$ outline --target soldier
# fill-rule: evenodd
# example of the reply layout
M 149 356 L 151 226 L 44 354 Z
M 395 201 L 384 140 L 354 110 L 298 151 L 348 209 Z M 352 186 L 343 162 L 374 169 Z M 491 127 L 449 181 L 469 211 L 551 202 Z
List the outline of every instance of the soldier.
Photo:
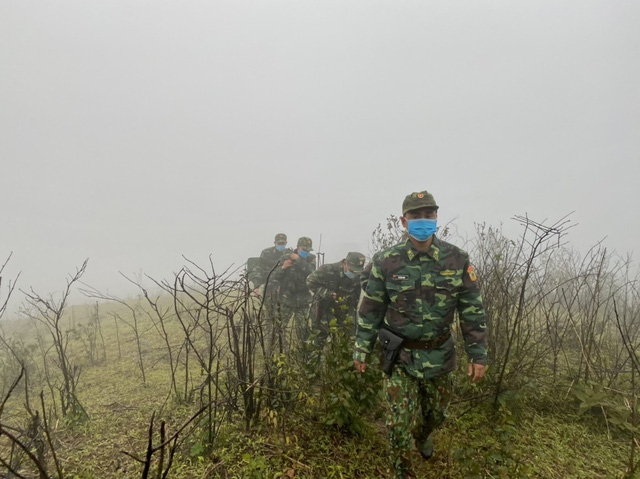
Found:
M 279 264 L 274 273 L 280 287 L 280 303 L 281 325 L 283 329 L 287 326 L 289 319 L 294 316 L 294 327 L 297 331 L 299 338 L 304 341 L 308 338 L 309 330 L 308 324 L 311 295 L 306 284 L 306 279 L 316 268 L 316 257 L 312 252 L 312 240 L 307 237 L 299 237 L 297 244 L 297 248 L 291 253 L 286 252 L 281 258 Z
M 350 316 L 355 322 L 355 315 L 360 295 L 360 286 L 359 275 L 363 270 L 365 259 L 364 255 L 358 252 L 349 252 L 346 258 L 336 263 L 327 264 L 322 266 L 307 277 L 307 285 L 313 296 L 313 329 L 318 332 L 316 339 L 316 347 L 322 347 L 328 335 L 330 320 L 335 317 L 340 325 L 344 324 L 346 317 Z
M 277 282 L 272 271 L 284 254 L 290 253 L 293 251 L 286 247 L 287 243 L 287 235 L 283 233 L 275 234 L 274 242 L 274 246 L 267 248 L 263 250 L 257 263 L 256 269 L 253 277 L 254 291 L 258 296 L 264 294 L 266 298 L 275 299 L 272 297 L 276 294 L 277 288 Z M 264 291 L 264 287 L 267 282 L 268 279 L 268 291 Z
M 466 252 L 436 237 L 438 207 L 431 193 L 424 192 L 408 194 L 403 203 L 401 220 L 409 235 L 407 240 L 374 255 L 371 271 L 360 307 L 354 354 L 355 368 L 362 373 L 366 370 L 366 355 L 371 353 L 378 334 L 384 351 L 385 395 L 388 407 L 387 426 L 389 431 L 391 467 L 395 478 L 406 478 L 410 472 L 410 456 L 413 438 L 422 457 L 429 460 L 433 453 L 432 432 L 444 422 L 452 390 L 451 372 L 455 367 L 455 341 L 451 334 L 454 311 L 458 311 L 466 351 L 469 361 L 468 374 L 475 383 L 485 375 L 486 356 L 485 341 L 486 319 L 475 271 Z
M 293 251 L 287 247 L 287 236 L 283 232 L 275 235 L 274 242 L 274 246 L 264 249 L 256 262 L 256 266 L 251 276 L 254 286 L 254 295 L 264 297 L 265 324 L 266 332 L 270 347 L 275 339 L 274 333 L 280 330 L 279 326 L 276 322 L 279 315 L 280 290 L 275 270 L 279 261 L 284 254 L 289 254 Z

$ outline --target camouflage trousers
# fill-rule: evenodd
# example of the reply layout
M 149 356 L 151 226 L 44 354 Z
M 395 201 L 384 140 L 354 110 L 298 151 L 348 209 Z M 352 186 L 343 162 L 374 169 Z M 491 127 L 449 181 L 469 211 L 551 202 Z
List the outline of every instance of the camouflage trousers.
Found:
M 411 453 L 414 439 L 418 445 L 425 441 L 434 430 L 443 424 L 447 416 L 447 408 L 450 402 L 453 390 L 451 376 L 447 375 L 431 379 L 417 379 L 407 374 L 402 367 L 396 366 L 390 378 L 385 375 L 384 391 L 388 409 L 386 423 L 388 429 L 390 445 L 390 477 L 401 479 L 408 478 L 411 470 Z
M 308 339 L 310 332 L 309 320 L 310 304 L 310 297 L 295 297 L 293 298 L 285 296 L 279 305 L 279 314 L 278 319 L 283 332 L 286 331 L 288 323 L 293 317 L 293 322 L 291 331 L 291 335 L 303 344 Z

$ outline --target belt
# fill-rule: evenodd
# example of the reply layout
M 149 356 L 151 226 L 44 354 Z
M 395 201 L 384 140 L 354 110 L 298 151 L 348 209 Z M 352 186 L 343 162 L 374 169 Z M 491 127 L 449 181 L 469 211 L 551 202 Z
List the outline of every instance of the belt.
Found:
M 404 339 L 401 345 L 401 347 L 409 349 L 436 349 L 443 345 L 451 336 L 451 332 L 449 330 L 447 333 L 439 338 L 433 340 L 427 341 L 416 340 L 408 339 Z

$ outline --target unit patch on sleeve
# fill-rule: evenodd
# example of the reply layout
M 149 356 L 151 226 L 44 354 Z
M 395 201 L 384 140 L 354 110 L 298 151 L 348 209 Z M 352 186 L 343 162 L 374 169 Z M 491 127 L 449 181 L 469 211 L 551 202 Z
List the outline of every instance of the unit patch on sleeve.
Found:
M 467 272 L 471 281 L 474 282 L 477 280 L 477 275 L 475 270 L 473 266 L 471 265 L 468 266 Z

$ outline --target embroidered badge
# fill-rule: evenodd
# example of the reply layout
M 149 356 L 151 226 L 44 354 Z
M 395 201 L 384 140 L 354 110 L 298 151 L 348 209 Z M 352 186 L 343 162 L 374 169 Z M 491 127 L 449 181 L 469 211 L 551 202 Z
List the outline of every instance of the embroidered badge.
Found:
M 425 196 L 421 193 L 418 193 L 416 196 L 419 198 L 423 198 Z
M 472 282 L 475 282 L 477 279 L 476 271 L 472 265 L 469 265 L 467 272 L 468 272 L 469 277 Z
M 439 260 L 439 251 L 437 248 L 435 251 L 434 249 L 433 256 L 434 260 L 437 261 Z
M 396 274 L 392 275 L 392 279 L 397 280 L 407 280 L 408 278 L 408 276 L 404 275 L 394 275 Z

